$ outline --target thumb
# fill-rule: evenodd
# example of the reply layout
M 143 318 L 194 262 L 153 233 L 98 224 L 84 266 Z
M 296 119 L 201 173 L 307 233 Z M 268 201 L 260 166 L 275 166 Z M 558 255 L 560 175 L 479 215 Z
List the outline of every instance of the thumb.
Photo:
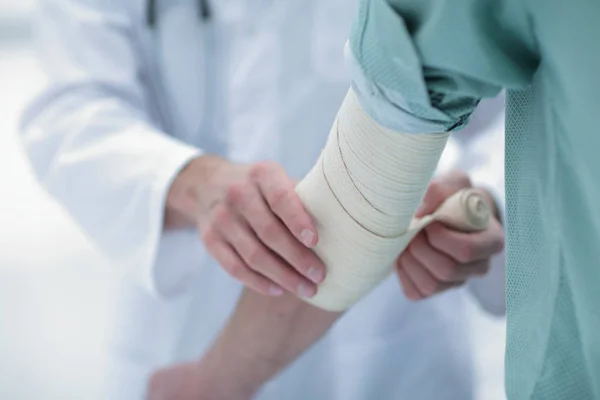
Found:
M 417 210 L 415 217 L 419 218 L 432 213 L 450 196 L 462 189 L 471 187 L 470 179 L 466 173 L 462 171 L 456 171 L 433 179 L 430 183 L 420 206 Z

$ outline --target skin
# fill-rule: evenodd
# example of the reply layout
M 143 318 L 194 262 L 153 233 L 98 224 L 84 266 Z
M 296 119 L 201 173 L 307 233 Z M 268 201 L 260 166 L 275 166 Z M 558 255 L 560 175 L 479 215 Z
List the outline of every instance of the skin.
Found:
M 250 289 L 245 289 L 235 311 L 215 342 L 201 360 L 164 369 L 156 372 L 150 380 L 147 400 L 250 400 L 258 391 L 262 385 L 282 370 L 324 335 L 341 314 L 322 310 L 312 306 L 287 293 L 277 298 L 262 295 Z
M 504 231 L 500 221 L 498 209 L 491 195 L 484 190 L 492 207 L 494 215 L 487 229 L 481 232 L 465 233 L 448 228 L 441 223 L 433 223 L 428 226 L 415 237 L 407 248 L 396 260 L 396 270 L 405 295 L 412 300 L 424 299 L 446 290 L 462 285 L 471 277 L 484 276 L 489 270 L 491 257 L 504 249 Z M 431 183 L 416 216 L 421 217 L 435 211 L 447 198 L 459 190 L 472 187 L 469 177 L 465 172 L 457 171 L 435 179 Z
M 325 279 L 325 266 L 310 249 L 317 243 L 318 233 L 311 218 L 304 208 L 294 189 L 295 183 L 279 164 L 266 162 L 247 165 L 235 164 L 214 156 L 202 156 L 190 162 L 175 179 L 167 197 L 166 228 L 170 229 L 189 226 L 196 226 L 206 249 L 228 274 L 258 292 L 269 296 L 281 296 L 285 291 L 309 298 L 316 294 L 317 284 Z
M 287 366 L 325 334 L 341 314 L 324 311 L 306 303 L 289 293 L 278 296 L 265 296 L 254 290 L 246 287 L 232 316 L 209 351 L 198 361 L 166 368 L 155 373 L 150 380 L 148 391 L 150 400 L 192 399 L 197 400 L 250 400 L 264 384 Z M 483 275 L 489 268 L 490 258 L 502 249 L 504 244 L 504 234 L 497 214 L 486 231 L 468 234 L 451 230 L 440 224 L 433 224 L 413 240 L 406 251 L 397 258 L 396 267 L 402 287 L 409 298 L 419 300 L 460 285 L 469 277 Z M 460 171 L 437 179 L 431 183 L 417 215 L 424 215 L 433 211 L 448 197 L 460 189 L 471 186 L 468 176 Z

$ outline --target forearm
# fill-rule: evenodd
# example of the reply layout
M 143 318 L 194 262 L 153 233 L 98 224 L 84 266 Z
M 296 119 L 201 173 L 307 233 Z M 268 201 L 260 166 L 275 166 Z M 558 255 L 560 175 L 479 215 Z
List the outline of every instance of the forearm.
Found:
M 362 112 L 354 100 L 353 94 L 349 93 L 325 149 L 315 167 L 296 187 L 296 192 L 318 225 L 319 242 L 313 249 L 328 266 L 328 275 L 314 298 L 302 300 L 290 295 L 278 298 L 264 297 L 249 291 L 245 291 L 230 321 L 213 347 L 201 363 L 202 378 L 209 386 L 216 385 L 249 396 L 296 358 L 324 334 L 342 312 L 364 296 L 386 276 L 399 250 L 397 235 L 406 231 L 422 196 L 418 189 L 425 190 L 446 140 L 447 135 L 415 137 L 401 136 L 384 131 L 369 120 Z M 373 150 L 379 157 L 369 157 L 369 165 L 387 179 L 379 178 L 361 169 L 363 163 L 352 158 L 353 152 L 344 147 L 351 144 L 364 149 L 361 139 L 367 136 L 379 140 Z M 422 159 L 415 159 L 412 168 L 413 173 L 398 186 L 396 172 L 403 172 L 404 164 L 397 161 L 406 159 L 396 149 L 401 141 L 407 141 L 411 149 L 418 148 Z M 356 192 L 344 190 L 346 177 L 336 165 L 340 153 L 345 156 L 346 174 L 353 177 L 356 185 L 369 185 L 365 195 L 369 197 L 368 206 L 356 201 Z M 369 190 L 372 186 L 389 189 L 382 197 L 376 190 Z M 372 212 L 373 204 L 385 212 Z M 387 169 L 382 165 L 388 160 Z M 233 381 L 238 388 L 232 388 Z
M 302 300 L 290 295 L 279 298 L 267 297 L 248 291 L 244 293 L 226 328 L 202 362 L 201 367 L 204 382 L 249 396 L 296 358 L 325 333 L 341 313 L 363 297 L 389 274 L 394 259 L 411 238 L 406 233 L 429 182 L 447 138 L 447 134 L 417 135 L 413 136 L 388 132 L 367 118 L 354 100 L 353 94 L 349 93 L 321 158 L 313 169 L 295 189 L 318 225 L 319 241 L 313 249 L 328 266 L 328 275 L 314 298 Z M 369 156 L 368 138 L 376 157 L 368 157 L 370 170 L 363 171 L 361 160 L 351 158 L 356 154 L 346 147 L 363 148 Z M 411 158 L 402 153 L 405 146 L 418 155 Z M 349 176 L 353 178 L 354 192 L 344 184 Z M 335 163 L 339 157 L 343 158 L 345 168 L 338 168 Z M 406 172 L 406 159 L 410 159 L 410 174 Z M 368 202 L 355 201 L 368 195 Z M 218 382 L 226 376 L 227 382 Z M 238 387 L 232 389 L 232 380 Z M 317 304 L 319 309 L 306 303 Z M 366 157 L 363 152 L 356 157 Z M 372 212 L 374 208 L 385 211 Z M 464 214 L 456 210 L 459 217 Z
M 315 307 L 289 294 L 279 297 L 267 297 L 246 288 L 243 293 L 236 309 L 215 343 L 199 364 L 200 374 L 201 392 L 209 396 L 201 399 L 238 400 L 249 399 L 262 385 L 281 371 L 324 335 L 342 313 L 330 312 Z

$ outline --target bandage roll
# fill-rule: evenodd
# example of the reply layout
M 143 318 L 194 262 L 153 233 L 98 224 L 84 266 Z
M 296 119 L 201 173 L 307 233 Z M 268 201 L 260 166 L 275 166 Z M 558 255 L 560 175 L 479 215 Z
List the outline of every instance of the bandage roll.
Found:
M 448 138 L 448 133 L 415 135 L 392 132 L 367 117 L 351 89 L 341 108 L 326 145 L 317 163 L 295 189 L 308 212 L 314 217 L 320 239 L 314 250 L 327 267 L 327 278 L 319 286 L 316 296 L 304 300 L 318 307 L 333 311 L 345 310 L 363 297 L 390 274 L 394 261 L 418 231 L 434 220 L 439 220 L 465 231 L 475 230 L 487 223 L 483 197 L 474 192 L 456 194 L 443 204 L 436 213 L 418 220 L 413 218 L 416 209 L 422 200 Z
M 472 232 L 486 229 L 492 214 L 491 206 L 483 193 L 478 189 L 465 189 L 456 193 L 450 197 L 438 208 L 434 214 L 436 219 L 457 230 L 465 232 Z
M 452 229 L 468 233 L 487 229 L 492 214 L 491 207 L 486 197 L 479 189 L 471 188 L 460 190 L 449 197 L 437 208 L 435 212 L 418 219 L 414 218 L 406 235 L 411 241 L 414 236 L 432 222 L 439 221 Z

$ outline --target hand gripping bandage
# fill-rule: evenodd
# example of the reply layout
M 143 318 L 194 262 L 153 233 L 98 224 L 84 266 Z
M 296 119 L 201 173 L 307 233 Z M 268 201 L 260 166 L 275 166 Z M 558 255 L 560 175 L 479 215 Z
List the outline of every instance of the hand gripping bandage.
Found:
M 314 250 L 327 267 L 327 276 L 314 297 L 304 300 L 318 307 L 333 311 L 343 311 L 362 298 L 391 273 L 394 261 L 417 233 L 432 221 L 439 220 L 460 230 L 471 231 L 485 229 L 490 217 L 490 207 L 479 192 L 473 189 L 459 192 L 452 196 L 434 213 L 420 219 L 412 218 L 422 200 L 448 138 L 449 133 L 423 134 L 405 134 L 392 131 L 378 124 L 365 114 L 355 96 L 354 92 L 350 90 L 338 114 L 325 147 L 317 163 L 296 188 L 296 192 L 315 221 L 320 239 Z

